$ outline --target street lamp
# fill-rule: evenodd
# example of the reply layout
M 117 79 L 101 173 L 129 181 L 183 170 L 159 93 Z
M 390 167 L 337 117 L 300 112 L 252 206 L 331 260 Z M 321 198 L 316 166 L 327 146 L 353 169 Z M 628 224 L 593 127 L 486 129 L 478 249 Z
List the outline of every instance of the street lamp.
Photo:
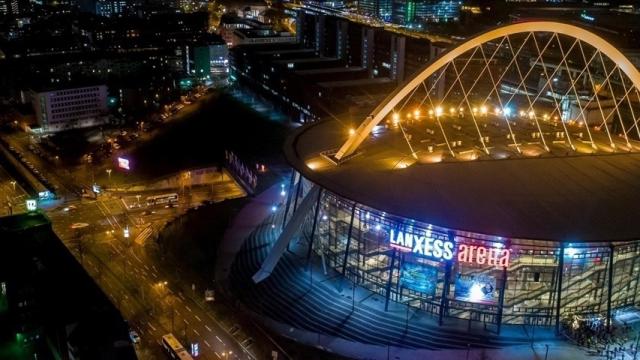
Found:
M 13 187 L 13 190 L 15 193 L 16 189 L 16 182 L 17 181 L 14 180 L 10 181 L 10 182 Z
M 109 186 L 111 186 L 111 175 L 112 169 L 106 169 L 107 175 L 108 173 Z

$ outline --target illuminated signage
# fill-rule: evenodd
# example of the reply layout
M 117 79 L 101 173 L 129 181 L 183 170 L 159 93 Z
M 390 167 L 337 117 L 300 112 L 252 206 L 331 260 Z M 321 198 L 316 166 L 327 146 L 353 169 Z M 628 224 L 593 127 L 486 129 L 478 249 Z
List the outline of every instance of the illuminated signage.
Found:
M 457 251 L 458 257 L 458 262 L 472 263 L 480 265 L 484 265 L 485 264 L 500 267 L 508 267 L 509 263 L 510 253 L 508 249 L 479 246 L 472 245 L 460 244 Z
M 196 357 L 199 356 L 199 343 L 192 343 L 191 346 L 191 352 L 192 356 Z
M 117 158 L 118 163 L 118 167 L 122 168 L 123 169 L 130 170 L 130 162 L 128 159 L 120 157 Z
M 26 202 L 26 207 L 28 211 L 35 211 L 37 208 L 37 201 L 33 199 L 27 199 Z
M 434 239 L 427 235 L 426 231 L 424 235 L 418 235 L 410 233 L 405 233 L 401 231 L 394 231 L 393 228 L 390 232 L 390 246 L 405 252 L 411 252 L 415 254 L 434 258 L 438 259 L 451 260 L 453 256 L 454 243 L 447 240 Z
M 454 298 L 457 300 L 485 304 L 494 304 L 496 301 L 495 295 L 496 291 L 496 281 L 495 277 L 488 275 L 467 275 L 459 274 L 456 276 L 455 285 Z
M 453 260 L 454 248 L 457 255 L 457 261 L 461 263 L 468 263 L 480 265 L 486 265 L 498 267 L 508 267 L 510 258 L 510 250 L 503 248 L 474 245 L 459 243 L 457 247 L 453 241 L 434 238 L 431 237 L 431 231 L 427 230 L 422 234 L 417 234 L 395 230 L 391 229 L 389 233 L 390 246 L 403 252 L 409 252 L 421 256 L 433 258 L 439 260 Z
M 45 200 L 51 198 L 51 192 L 47 190 L 46 191 L 42 191 L 38 193 L 38 196 L 40 200 Z
M 595 17 L 587 14 L 588 13 L 582 12 L 584 13 L 581 13 L 580 17 L 585 20 L 590 21 L 595 21 Z

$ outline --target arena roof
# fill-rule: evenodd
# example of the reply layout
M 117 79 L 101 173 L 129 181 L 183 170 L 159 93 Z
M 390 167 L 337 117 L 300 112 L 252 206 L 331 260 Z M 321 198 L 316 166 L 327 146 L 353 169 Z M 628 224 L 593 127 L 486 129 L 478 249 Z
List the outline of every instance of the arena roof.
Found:
M 554 157 L 540 157 L 488 160 L 403 164 L 408 159 L 397 143 L 385 141 L 367 141 L 359 148 L 360 154 L 339 165 L 333 164 L 319 153 L 338 148 L 345 140 L 345 125 L 333 120 L 316 123 L 297 129 L 285 145 L 285 154 L 289 162 L 308 179 L 341 196 L 388 213 L 452 229 L 506 237 L 572 242 L 640 240 L 640 221 L 636 218 L 640 212 L 640 154 L 624 153 Z

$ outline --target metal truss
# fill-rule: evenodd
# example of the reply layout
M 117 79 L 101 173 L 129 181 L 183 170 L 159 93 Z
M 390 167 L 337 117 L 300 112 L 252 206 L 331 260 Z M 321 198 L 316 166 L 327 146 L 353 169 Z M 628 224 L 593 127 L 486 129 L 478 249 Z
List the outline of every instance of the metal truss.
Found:
M 457 46 L 431 62 L 415 77 L 389 95 L 370 115 L 347 140 L 334 156 L 338 160 L 354 152 L 376 125 L 386 120 L 399 128 L 412 156 L 417 159 L 423 150 L 416 142 L 418 137 L 411 135 L 413 131 L 418 131 L 423 121 L 432 121 L 440 131 L 445 153 L 453 159 L 459 156 L 463 148 L 465 152 L 476 151 L 486 158 L 502 157 L 506 149 L 514 149 L 514 156 L 523 156 L 523 149 L 529 149 L 529 154 L 553 156 L 597 152 L 640 151 L 640 74 L 633 64 L 611 44 L 587 30 L 571 25 L 553 22 L 527 22 L 504 26 L 480 35 Z M 475 139 L 461 147 L 454 140 L 463 136 L 467 139 Z M 540 150 L 530 151 L 537 146 Z

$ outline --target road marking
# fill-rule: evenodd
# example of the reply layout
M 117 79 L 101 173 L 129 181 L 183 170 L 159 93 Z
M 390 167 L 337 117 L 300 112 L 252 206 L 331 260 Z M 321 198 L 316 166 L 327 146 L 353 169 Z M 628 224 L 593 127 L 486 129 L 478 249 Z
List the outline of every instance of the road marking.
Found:
M 196 314 L 195 317 L 199 322 L 203 322 L 202 321 Z
M 199 332 L 195 329 L 193 329 L 194 333 L 195 333 L 199 336 L 200 336 Z
M 218 341 L 220 341 L 224 346 L 224 343 L 217 335 L 215 336 Z
M 143 263 L 140 259 L 140 257 L 139 259 L 135 253 L 132 253 L 133 256 L 138 262 Z
M 147 322 L 148 326 L 155 331 L 157 331 L 157 329 L 149 322 Z
M 211 346 L 205 339 L 204 342 L 208 347 L 212 347 Z
M 220 359 L 221 359 L 221 356 L 216 352 L 214 352 L 216 356 Z
M 187 324 L 188 324 L 190 323 L 186 320 L 188 319 L 183 319 L 183 321 Z
M 186 306 L 185 304 L 185 308 L 190 312 L 192 312 L 192 311 L 189 306 Z
M 206 324 L 205 327 L 209 332 L 212 332 L 211 328 L 209 328 Z

